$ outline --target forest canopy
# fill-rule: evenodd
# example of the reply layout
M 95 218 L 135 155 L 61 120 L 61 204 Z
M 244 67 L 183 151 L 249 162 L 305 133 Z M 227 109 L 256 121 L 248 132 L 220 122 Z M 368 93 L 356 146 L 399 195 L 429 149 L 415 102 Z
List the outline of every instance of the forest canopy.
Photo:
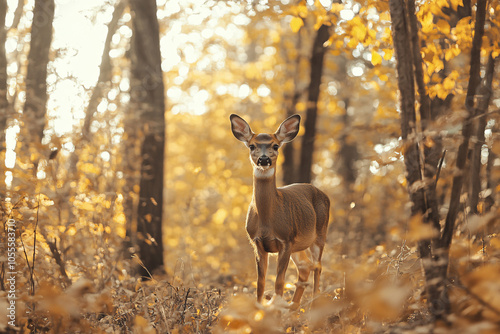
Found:
M 5 233 L 0 233 L 0 333 L 190 333 L 431 332 L 498 333 L 500 310 L 500 205 L 500 107 L 498 58 L 500 54 L 500 0 L 381 1 L 283 0 L 264 1 L 168 0 L 0 0 L 0 216 Z M 248 207 L 253 195 L 253 171 L 246 147 L 232 136 L 230 114 L 243 116 L 257 133 L 274 133 L 283 120 L 297 113 L 303 119 L 296 139 L 278 150 L 277 186 L 310 182 L 329 197 L 331 205 L 319 293 L 313 296 L 311 277 L 297 312 L 281 304 L 269 304 L 276 278 L 276 257 L 270 258 L 263 304 L 256 303 L 257 276 L 254 253 L 244 230 Z M 290 302 L 299 276 L 291 264 L 286 274 L 284 300 Z

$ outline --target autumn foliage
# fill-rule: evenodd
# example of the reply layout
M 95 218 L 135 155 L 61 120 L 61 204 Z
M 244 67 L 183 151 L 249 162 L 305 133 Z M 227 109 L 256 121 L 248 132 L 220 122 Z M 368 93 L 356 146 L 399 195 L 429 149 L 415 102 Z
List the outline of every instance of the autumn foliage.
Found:
M 500 169 L 499 110 L 500 0 L 283 1 L 124 1 L 86 2 L 55 0 L 55 14 L 39 0 L 5 1 L 0 5 L 0 93 L 0 216 L 5 233 L 0 233 L 0 333 L 423 333 L 427 332 L 494 333 L 500 332 Z M 233 112 L 245 117 L 256 132 L 272 132 L 287 115 L 299 113 L 304 121 L 296 140 L 284 147 L 278 158 L 278 186 L 301 179 L 307 169 L 313 184 L 327 194 L 331 201 L 330 222 L 324 254 L 320 294 L 313 299 L 311 277 L 298 311 L 290 311 L 285 303 L 269 304 L 275 280 L 275 257 L 270 257 L 264 304 L 256 303 L 256 273 L 253 252 L 243 227 L 252 193 L 252 170 L 246 149 L 231 136 L 229 117 Z M 290 302 L 298 277 L 292 264 L 286 274 L 284 299 Z M 15 323 L 9 323 L 12 271 L 15 267 Z M 397 26 L 406 29 L 408 50 L 398 48 Z M 159 40 L 133 40 L 138 36 L 147 36 L 157 20 Z M 155 160 L 164 144 L 164 167 Z M 158 175 L 151 172 L 163 168 L 163 192 Z M 138 12 L 147 3 L 152 14 Z M 14 238 L 15 250 L 9 250 L 9 237 Z M 303 162 L 310 153 L 312 166 Z M 162 262 L 153 256 L 160 250 Z

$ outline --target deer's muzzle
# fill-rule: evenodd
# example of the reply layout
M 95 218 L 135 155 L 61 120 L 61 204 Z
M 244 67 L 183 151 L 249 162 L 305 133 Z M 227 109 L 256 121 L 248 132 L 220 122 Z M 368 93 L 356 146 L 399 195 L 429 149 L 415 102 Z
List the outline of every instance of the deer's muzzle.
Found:
M 260 166 L 270 166 L 272 163 L 271 159 L 268 157 L 264 155 L 264 156 L 259 157 L 258 162 L 257 160 L 257 165 Z

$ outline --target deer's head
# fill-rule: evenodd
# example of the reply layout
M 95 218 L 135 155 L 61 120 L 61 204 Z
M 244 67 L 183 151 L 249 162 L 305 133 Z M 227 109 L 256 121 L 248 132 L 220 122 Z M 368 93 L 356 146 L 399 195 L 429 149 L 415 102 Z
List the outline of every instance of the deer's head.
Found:
M 300 115 L 295 115 L 291 116 L 281 123 L 276 132 L 272 134 L 268 133 L 263 133 L 255 134 L 245 120 L 238 115 L 232 114 L 230 117 L 233 135 L 247 146 L 250 151 L 250 159 L 254 169 L 254 173 L 257 177 L 261 176 L 264 177 L 273 175 L 278 155 L 278 151 L 282 144 L 292 141 L 299 132 L 300 120 Z M 267 172 L 272 170 L 272 174 Z

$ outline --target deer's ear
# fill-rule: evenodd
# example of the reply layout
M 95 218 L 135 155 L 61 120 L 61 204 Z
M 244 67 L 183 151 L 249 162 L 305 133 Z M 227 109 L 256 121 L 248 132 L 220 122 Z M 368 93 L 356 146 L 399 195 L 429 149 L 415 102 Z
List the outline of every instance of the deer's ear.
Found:
M 248 124 L 244 119 L 239 116 L 235 114 L 231 114 L 230 117 L 231 125 L 231 129 L 234 136 L 239 140 L 246 143 L 250 141 L 250 140 L 253 136 L 253 132 Z
M 275 133 L 275 135 L 280 142 L 285 143 L 292 141 L 297 135 L 299 131 L 300 125 L 300 120 L 301 120 L 300 116 L 296 114 L 289 117 L 284 121 L 281 124 L 278 129 Z

